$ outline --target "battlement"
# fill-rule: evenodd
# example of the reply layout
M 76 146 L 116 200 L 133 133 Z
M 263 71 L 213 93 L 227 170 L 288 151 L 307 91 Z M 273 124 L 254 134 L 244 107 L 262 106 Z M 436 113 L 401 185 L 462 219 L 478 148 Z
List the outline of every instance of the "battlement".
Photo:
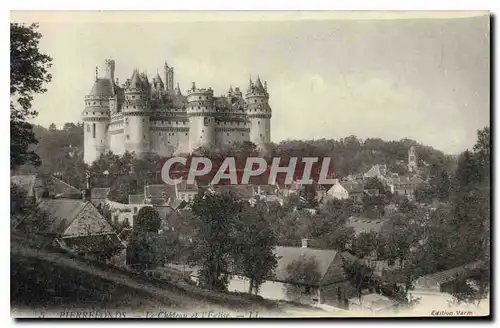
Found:
M 197 88 L 195 82 L 192 82 L 192 87 L 187 91 L 188 97 L 189 95 L 200 94 L 205 94 L 213 96 L 213 90 L 211 87 L 207 88 Z

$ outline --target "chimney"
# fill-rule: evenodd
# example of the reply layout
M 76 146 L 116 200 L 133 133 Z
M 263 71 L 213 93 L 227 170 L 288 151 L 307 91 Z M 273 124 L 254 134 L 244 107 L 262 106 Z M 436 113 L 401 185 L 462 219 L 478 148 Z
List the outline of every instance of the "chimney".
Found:
M 302 239 L 302 248 L 308 248 L 309 246 L 310 239 Z
M 83 190 L 82 191 L 82 199 L 84 202 L 89 201 L 90 201 L 91 197 L 91 193 L 90 189 L 85 189 Z

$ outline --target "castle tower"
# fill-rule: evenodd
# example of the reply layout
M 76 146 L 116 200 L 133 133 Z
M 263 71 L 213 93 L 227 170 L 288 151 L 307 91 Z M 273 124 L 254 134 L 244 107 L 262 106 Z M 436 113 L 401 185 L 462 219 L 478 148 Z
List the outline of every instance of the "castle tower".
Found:
M 268 103 L 269 97 L 267 90 L 267 82 L 265 88 L 259 77 L 254 84 L 250 78 L 249 88 L 246 93 L 245 98 L 247 105 L 247 116 L 250 122 L 250 141 L 260 147 L 264 144 L 270 142 L 270 121 L 272 114 L 271 109 Z
M 150 112 L 149 103 L 149 83 L 145 74 L 140 74 L 138 70 L 134 70 L 130 83 L 125 91 L 125 101 L 123 107 L 124 124 L 125 144 L 125 150 L 131 152 L 135 152 L 136 155 L 140 155 L 150 150 L 150 133 L 149 129 L 150 125 L 149 116 Z
M 94 84 L 89 94 L 85 95 L 85 108 L 82 114 L 84 125 L 84 162 L 90 165 L 108 150 L 108 144 L 107 132 L 110 122 L 110 99 L 114 98 L 114 93 L 113 80 L 106 78 L 99 78 L 96 67 L 96 75 Z M 114 69 L 114 61 L 112 66 Z
M 173 67 L 169 67 L 166 61 L 165 62 L 164 67 L 165 83 L 166 89 L 167 91 L 171 91 L 174 90 L 174 69 Z
M 417 158 L 415 148 L 414 146 L 411 146 L 408 152 L 408 170 L 411 172 L 416 172 L 418 168 Z
M 197 89 L 195 84 L 193 81 L 192 88 L 188 90 L 187 97 L 188 106 L 187 107 L 187 113 L 189 120 L 190 127 L 189 131 L 189 151 L 191 152 L 200 147 L 205 147 L 209 148 L 215 146 L 215 120 L 214 116 L 215 112 L 215 108 L 213 100 L 213 91 L 211 88 L 205 89 Z
M 115 75 L 114 77 L 115 69 L 115 61 L 111 59 L 105 59 L 106 77 L 106 79 L 110 79 L 111 81 L 115 81 Z

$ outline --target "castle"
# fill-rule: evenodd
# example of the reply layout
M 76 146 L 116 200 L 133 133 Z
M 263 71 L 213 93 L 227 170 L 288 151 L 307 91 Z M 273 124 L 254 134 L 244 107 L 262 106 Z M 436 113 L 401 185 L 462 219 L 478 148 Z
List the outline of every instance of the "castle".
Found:
M 119 79 L 115 79 L 115 61 L 108 58 L 105 62 L 106 76 L 102 78 L 98 77 L 97 69 L 94 84 L 89 94 L 85 96 L 85 108 L 82 114 L 84 125 L 84 161 L 89 164 L 98 159 L 100 155 L 109 151 L 119 155 L 129 151 L 138 155 L 148 152 L 153 152 L 163 156 L 169 156 L 191 152 L 199 147 L 215 148 L 242 142 L 251 141 L 259 147 L 270 141 L 270 129 L 271 109 L 268 102 L 267 82 L 263 84 L 259 78 L 253 83 L 251 77 L 248 88 L 244 96 L 238 87 L 234 88 L 230 87 L 227 94 L 216 98 L 212 89 L 197 88 L 194 81 L 186 94 L 182 93 L 178 84 L 174 88 L 174 69 L 165 62 L 163 80 L 159 73 L 150 81 L 145 73 L 134 70 L 130 79 L 119 87 Z

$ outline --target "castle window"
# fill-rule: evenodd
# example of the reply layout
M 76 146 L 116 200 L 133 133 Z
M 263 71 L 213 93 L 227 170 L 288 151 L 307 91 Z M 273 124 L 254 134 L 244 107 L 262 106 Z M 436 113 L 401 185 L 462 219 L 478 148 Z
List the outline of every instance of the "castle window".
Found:
M 201 98 L 203 97 L 199 96 L 199 100 L 203 99 Z
M 187 136 L 188 136 L 188 133 L 184 134 Z
M 260 137 L 262 137 L 262 134 L 260 134 Z
M 136 106 L 134 104 L 133 108 L 136 109 Z
M 93 102 L 93 105 L 97 104 L 95 103 L 97 102 Z
M 260 121 L 258 121 L 258 125 L 260 125 Z
M 93 123 L 93 128 L 92 135 L 93 133 L 93 138 L 96 138 L 96 125 L 97 124 Z
M 254 101 L 256 104 L 257 100 L 257 99 L 255 99 Z
M 135 95 L 132 95 L 132 99 L 135 99 Z
M 129 140 L 130 140 L 130 136 L 128 135 L 126 135 L 126 139 Z
M 227 133 L 227 136 L 229 136 L 229 133 Z
M 241 135 L 244 136 L 243 132 Z
M 93 113 L 94 116 L 95 114 L 95 112 L 91 112 Z

